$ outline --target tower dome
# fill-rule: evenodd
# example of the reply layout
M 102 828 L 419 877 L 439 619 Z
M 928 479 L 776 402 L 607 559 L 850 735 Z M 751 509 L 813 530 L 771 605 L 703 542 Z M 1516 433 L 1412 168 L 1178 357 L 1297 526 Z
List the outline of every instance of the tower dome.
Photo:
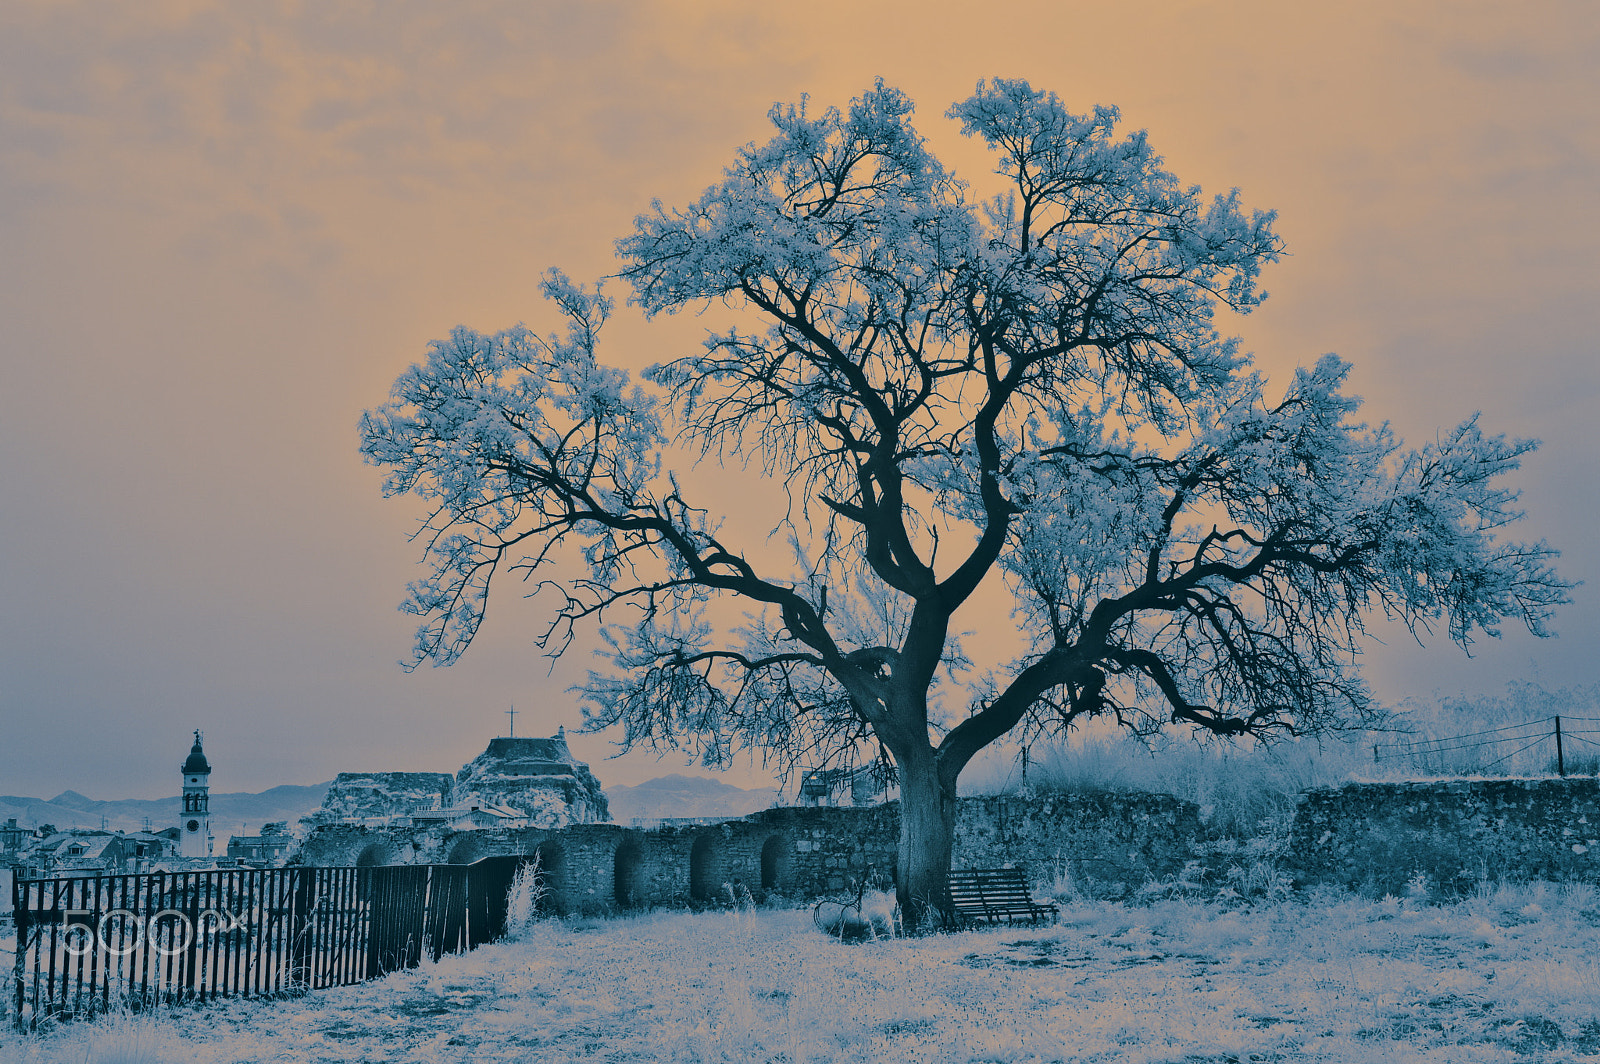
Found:
M 211 773 L 211 768 L 202 748 L 200 732 L 196 729 L 194 743 L 188 756 L 181 769 L 184 775 L 192 775 L 207 774 Z

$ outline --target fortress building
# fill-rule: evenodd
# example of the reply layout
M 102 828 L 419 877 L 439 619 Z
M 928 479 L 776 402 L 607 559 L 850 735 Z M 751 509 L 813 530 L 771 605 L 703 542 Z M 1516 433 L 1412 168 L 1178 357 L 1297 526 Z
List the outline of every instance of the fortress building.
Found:
M 534 827 L 557 827 L 573 823 L 595 823 L 609 820 L 608 804 L 601 785 L 585 763 L 576 760 L 570 751 L 562 728 L 551 738 L 501 737 L 492 739 L 485 751 L 458 771 L 455 781 L 455 805 L 501 806 L 522 814 Z
M 309 830 L 332 824 L 413 822 L 420 825 L 560 827 L 609 821 L 608 804 L 602 786 L 586 764 L 573 757 L 562 728 L 552 738 L 500 737 L 492 739 L 485 750 L 455 774 L 424 772 L 341 772 L 331 786 L 320 809 L 301 821 Z

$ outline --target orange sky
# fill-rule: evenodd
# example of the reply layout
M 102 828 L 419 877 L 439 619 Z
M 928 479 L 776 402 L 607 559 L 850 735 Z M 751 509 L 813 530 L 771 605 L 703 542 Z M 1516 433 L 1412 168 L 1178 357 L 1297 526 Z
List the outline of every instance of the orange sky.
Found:
M 547 322 L 534 284 L 550 264 L 587 279 L 611 269 L 610 244 L 655 197 L 681 204 L 716 179 L 737 145 L 767 136 L 766 109 L 808 91 L 819 104 L 843 104 L 879 75 L 910 93 L 934 151 L 978 181 L 985 161 L 942 115 L 983 76 L 1023 76 L 1079 109 L 1115 103 L 1187 183 L 1242 188 L 1247 206 L 1276 208 L 1291 255 L 1264 277 L 1273 298 L 1239 330 L 1273 379 L 1331 349 L 1355 363 L 1352 388 L 1414 443 L 1482 408 L 1488 428 L 1545 440 L 1519 479 L 1530 516 L 1518 533 L 1564 549 L 1564 575 L 1585 581 L 1549 643 L 1514 635 L 1468 659 L 1449 644 L 1374 648 L 1368 674 L 1384 698 L 1500 688 L 1514 677 L 1556 686 L 1597 681 L 1596 528 L 1600 214 L 1600 23 L 1588 2 L 1451 3 L 824 4 L 234 3 L 0 5 L 0 544 L 0 794 L 152 796 L 173 792 L 189 729 L 205 728 L 218 791 L 325 780 L 341 769 L 454 769 L 481 749 L 516 703 L 519 733 L 579 723 L 567 686 L 588 662 L 563 662 L 552 676 L 529 644 L 539 610 L 512 602 L 457 667 L 402 673 L 413 623 L 393 608 L 419 570 L 405 537 L 417 508 L 379 499 L 379 475 L 357 456 L 356 420 L 431 340 L 459 322 L 486 329 Z M 649 330 L 626 318 L 611 331 L 614 360 L 636 366 L 673 354 L 715 321 L 678 320 Z M 612 761 L 602 738 L 576 744 L 608 783 L 681 769 L 682 759 Z

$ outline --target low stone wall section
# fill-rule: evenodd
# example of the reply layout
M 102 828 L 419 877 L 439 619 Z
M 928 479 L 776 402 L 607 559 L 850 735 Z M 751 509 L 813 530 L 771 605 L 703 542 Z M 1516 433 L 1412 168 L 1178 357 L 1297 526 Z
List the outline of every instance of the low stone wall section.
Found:
M 310 865 L 469 863 L 491 856 L 517 854 L 538 856 L 549 907 L 560 913 L 595 912 L 644 907 L 726 905 L 746 892 L 759 901 L 775 896 L 803 901 L 838 892 L 863 879 L 892 883 L 898 863 L 898 803 L 863 808 L 809 807 L 769 809 L 740 819 L 711 824 L 671 825 L 645 830 L 609 824 L 574 825 L 561 829 L 446 830 L 329 825 L 313 831 L 302 848 L 299 860 Z M 1164 795 L 1108 794 L 964 799 L 956 827 L 954 862 L 957 867 L 1023 866 L 1040 886 L 1067 875 L 1079 889 L 1117 897 L 1183 867 L 1200 826 L 1195 806 Z
M 1000 867 L 1010 863 L 1025 867 L 1036 885 L 1059 883 L 1091 897 L 1121 898 L 1151 883 L 1178 876 L 1194 858 L 1196 843 L 1204 834 L 1197 805 L 1168 795 L 1130 792 L 1096 792 L 974 798 L 963 800 L 958 818 L 952 864 L 956 868 Z
M 1600 780 L 1585 778 L 1566 778 L 1351 784 L 1340 788 L 1309 791 L 1301 795 L 1284 864 L 1293 872 L 1297 886 L 1328 884 L 1379 894 L 1400 894 L 1419 887 L 1446 894 L 1463 894 L 1478 884 L 1503 880 L 1600 881 Z
M 327 826 L 312 832 L 301 850 L 302 863 L 322 865 L 465 863 L 505 853 L 539 857 L 551 908 L 564 914 L 660 906 L 727 906 L 735 897 L 812 899 L 841 891 L 862 878 L 892 881 L 897 864 L 898 806 L 893 802 L 870 808 L 777 808 L 721 823 L 669 825 L 647 830 L 608 824 L 573 825 L 566 828 L 462 831 Z M 1600 780 L 1587 778 L 1358 784 L 1301 794 L 1289 841 L 1275 852 L 1258 854 L 1302 887 L 1326 884 L 1377 894 L 1400 894 L 1423 885 L 1432 893 L 1455 894 L 1500 879 L 1600 882 Z M 952 865 L 959 867 L 1023 866 L 1037 888 L 1061 883 L 1092 897 L 1127 897 L 1154 883 L 1224 884 L 1240 850 L 1208 837 L 1195 805 L 1163 794 L 1101 793 L 969 798 L 960 803 Z

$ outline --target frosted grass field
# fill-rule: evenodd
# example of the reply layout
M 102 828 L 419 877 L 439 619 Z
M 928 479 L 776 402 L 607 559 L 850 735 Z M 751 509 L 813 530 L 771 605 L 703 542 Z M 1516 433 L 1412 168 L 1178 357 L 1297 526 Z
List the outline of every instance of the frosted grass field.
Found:
M 0 1059 L 9 1064 L 416 1061 L 1040 1062 L 1409 1061 L 1600 1061 L 1600 899 L 1592 888 L 1535 885 L 1494 890 L 1452 905 L 1334 895 L 1243 908 L 1173 899 L 1142 906 L 1067 904 L 1058 928 L 975 931 L 920 939 L 841 944 L 812 931 L 807 911 L 676 914 L 534 926 L 525 937 L 370 983 L 281 1002 L 234 1002 L 197 1010 L 69 1025 L 31 1037 L 0 1034 Z

